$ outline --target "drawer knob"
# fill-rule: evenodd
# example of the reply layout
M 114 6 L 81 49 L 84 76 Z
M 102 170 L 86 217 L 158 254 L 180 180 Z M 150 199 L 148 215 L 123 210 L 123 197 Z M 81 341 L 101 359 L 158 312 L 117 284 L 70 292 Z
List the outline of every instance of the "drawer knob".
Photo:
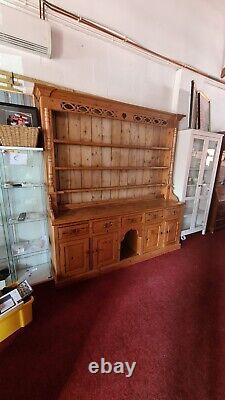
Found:
M 104 228 L 110 228 L 112 226 L 112 222 L 107 222 L 104 224 Z

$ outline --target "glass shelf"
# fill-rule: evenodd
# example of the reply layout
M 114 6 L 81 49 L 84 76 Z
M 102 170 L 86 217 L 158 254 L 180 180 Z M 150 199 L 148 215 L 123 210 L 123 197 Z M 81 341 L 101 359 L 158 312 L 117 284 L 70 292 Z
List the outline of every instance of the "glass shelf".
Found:
M 44 282 L 48 280 L 52 280 L 53 278 L 51 271 L 50 264 L 51 263 L 44 263 L 33 267 L 27 268 L 23 268 L 18 270 L 18 280 L 19 282 L 25 279 L 32 285 L 34 285 L 38 283 Z
M 0 246 L 0 262 L 3 262 L 1 261 L 6 260 L 7 262 L 7 255 L 5 249 L 5 247 L 4 246 Z
M 26 241 L 22 241 L 15 243 L 11 245 L 12 255 L 13 257 L 17 257 L 24 256 L 28 255 L 28 256 L 41 253 L 48 250 L 47 242 L 47 238 L 39 238 L 41 239 Z
M 5 189 L 14 189 L 31 188 L 43 188 L 44 186 L 44 184 L 28 183 L 24 183 L 26 182 L 20 183 L 21 182 L 17 183 L 6 183 L 1 186 Z
M 190 201 L 195 199 L 195 196 L 187 196 L 185 199 L 185 201 Z
M 46 220 L 47 215 L 44 213 L 29 212 L 28 214 L 27 212 L 24 220 L 18 220 L 20 214 L 17 214 L 19 215 L 8 219 L 8 223 L 11 225 L 16 224 L 29 223 L 33 222 L 42 221 Z
M 191 219 L 192 215 L 190 214 L 186 215 L 184 215 L 183 220 L 183 230 L 186 230 L 190 228 L 191 224 Z
M 191 209 L 186 209 L 184 214 L 183 217 L 193 216 L 192 215 L 193 210 L 190 208 Z
M 28 182 L 41 183 L 43 180 L 43 166 L 42 149 L 36 149 L 38 150 L 30 149 L 9 148 L 3 147 L 5 148 L 1 148 L 1 158 L 3 170 L 3 182 L 21 182 L 22 178 L 24 182 Z

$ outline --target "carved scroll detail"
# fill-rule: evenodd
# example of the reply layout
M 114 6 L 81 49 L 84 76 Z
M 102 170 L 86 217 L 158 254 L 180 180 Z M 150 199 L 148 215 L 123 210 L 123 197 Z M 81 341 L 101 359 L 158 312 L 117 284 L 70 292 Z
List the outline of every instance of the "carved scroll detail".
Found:
M 100 107 L 95 107 L 83 104 L 78 104 L 70 102 L 62 101 L 60 104 L 61 108 L 66 111 L 79 113 L 108 118 L 114 118 L 124 120 L 132 120 L 137 123 L 142 123 L 164 127 L 168 125 L 168 120 L 154 116 L 142 115 L 138 114 L 134 114 L 131 112 L 125 113 L 127 112 L 119 112 L 111 109 L 107 109 Z
M 164 119 L 155 117 L 151 117 L 135 114 L 133 117 L 134 122 L 140 123 L 144 123 L 153 125 L 162 126 L 166 126 L 168 125 L 168 121 Z
M 73 111 L 78 113 L 89 114 L 93 115 L 94 116 L 99 116 L 112 118 L 116 118 L 117 116 L 116 112 L 112 110 L 109 110 L 98 107 L 93 107 L 86 105 L 78 104 L 62 101 L 61 104 L 61 108 L 64 110 L 69 111 Z

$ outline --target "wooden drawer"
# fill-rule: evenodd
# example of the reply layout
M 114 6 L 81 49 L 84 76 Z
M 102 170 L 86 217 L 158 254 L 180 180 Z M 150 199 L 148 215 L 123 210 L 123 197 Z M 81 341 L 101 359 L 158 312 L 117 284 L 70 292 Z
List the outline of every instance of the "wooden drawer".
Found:
M 64 241 L 68 241 L 73 240 L 74 237 L 85 236 L 89 235 L 89 224 L 87 223 L 84 223 L 80 224 L 76 224 L 68 226 L 58 228 L 58 234 L 59 240 Z
M 164 215 L 165 219 L 171 219 L 176 218 L 180 216 L 180 208 L 178 207 L 175 207 L 167 209 L 164 211 Z
M 149 212 L 145 214 L 145 222 L 148 223 L 154 223 L 156 221 L 161 221 L 163 218 L 163 210 L 159 210 L 155 211 Z
M 140 214 L 135 214 L 130 216 L 124 217 L 122 219 L 122 226 L 130 226 L 140 224 L 142 221 L 142 215 Z
M 110 232 L 115 231 L 119 229 L 119 220 L 117 219 L 107 219 L 103 220 L 99 220 L 93 221 L 92 226 L 92 231 L 94 234 L 98 234 Z

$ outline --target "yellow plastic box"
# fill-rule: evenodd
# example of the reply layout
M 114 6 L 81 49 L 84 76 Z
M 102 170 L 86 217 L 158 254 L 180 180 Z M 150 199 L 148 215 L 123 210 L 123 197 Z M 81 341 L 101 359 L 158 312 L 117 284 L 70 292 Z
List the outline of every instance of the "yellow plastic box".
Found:
M 26 325 L 32 321 L 32 304 L 35 298 L 31 297 L 31 299 L 14 310 L 0 317 L 0 342 L 4 341 L 7 338 L 19 329 L 26 326 Z

